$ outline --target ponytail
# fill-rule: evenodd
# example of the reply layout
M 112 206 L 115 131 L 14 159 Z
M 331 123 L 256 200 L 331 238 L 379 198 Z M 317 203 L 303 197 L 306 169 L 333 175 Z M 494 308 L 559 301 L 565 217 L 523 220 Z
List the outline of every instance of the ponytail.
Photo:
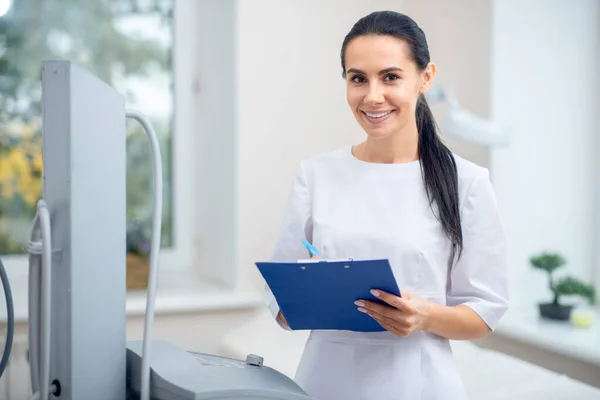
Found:
M 459 210 L 458 193 L 458 183 L 456 163 L 451 151 L 443 144 L 438 135 L 434 118 L 425 98 L 421 93 L 418 99 L 416 110 L 417 127 L 419 134 L 418 151 L 421 162 L 423 178 L 428 199 L 436 217 L 440 222 L 444 231 L 452 243 L 451 261 L 455 259 L 457 254 L 459 259 L 462 252 L 463 241 Z

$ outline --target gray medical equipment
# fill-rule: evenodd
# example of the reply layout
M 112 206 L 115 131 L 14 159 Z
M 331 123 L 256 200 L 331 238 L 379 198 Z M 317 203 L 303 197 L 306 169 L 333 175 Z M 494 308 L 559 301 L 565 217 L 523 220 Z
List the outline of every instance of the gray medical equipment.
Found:
M 152 352 L 152 395 L 159 399 L 187 400 L 192 399 L 226 399 L 230 400 L 269 399 L 309 400 L 309 398 L 293 381 L 274 370 L 263 366 L 263 358 L 250 354 L 244 361 L 200 353 L 186 352 L 169 343 L 163 342 L 154 342 Z M 140 384 L 141 342 L 129 343 L 127 357 L 129 389 L 138 392 Z
M 86 71 L 67 61 L 45 61 L 42 67 L 43 147 L 43 196 L 33 223 L 29 247 L 29 336 L 31 379 L 34 399 L 105 400 L 141 399 L 146 400 L 225 399 L 233 400 L 254 399 L 310 400 L 292 379 L 264 365 L 261 356 L 249 355 L 245 361 L 185 351 L 169 343 L 151 340 L 156 282 L 156 263 L 160 239 L 162 199 L 162 171 L 158 142 L 152 128 L 143 115 L 126 109 L 124 99 L 114 89 Z M 127 117 L 136 119 L 143 125 L 149 137 L 154 160 L 155 196 L 151 264 L 144 335 L 143 341 L 126 342 L 126 140 L 125 123 Z

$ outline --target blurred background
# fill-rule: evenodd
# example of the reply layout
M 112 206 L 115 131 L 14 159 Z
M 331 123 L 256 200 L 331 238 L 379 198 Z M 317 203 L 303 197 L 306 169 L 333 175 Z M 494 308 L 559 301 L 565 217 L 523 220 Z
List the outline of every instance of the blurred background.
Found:
M 375 10 L 390 9 L 408 14 L 424 29 L 438 73 L 430 101 L 444 139 L 456 153 L 489 169 L 509 241 L 509 270 L 511 309 L 496 332 L 478 343 L 456 343 L 456 354 L 472 398 L 501 399 L 600 399 L 600 317 L 597 296 L 600 284 L 600 166 L 596 155 L 600 149 L 600 2 L 593 0 L 347 0 L 343 2 L 302 0 L 0 0 L 0 255 L 7 266 L 16 304 L 17 335 L 10 368 L 0 380 L 0 399 L 24 398 L 28 392 L 27 341 L 27 259 L 24 251 L 37 201 L 42 195 L 41 110 L 40 62 L 49 59 L 71 60 L 118 89 L 129 106 L 147 114 L 160 137 L 164 166 L 164 221 L 155 335 L 187 349 L 244 358 L 246 353 L 264 354 L 265 363 L 293 376 L 306 333 L 281 331 L 263 308 L 263 282 L 253 263 L 270 257 L 296 168 L 302 158 L 361 141 L 364 136 L 346 103 L 339 57 L 342 40 L 357 19 Z M 142 337 L 152 207 L 150 149 L 139 124 L 127 123 L 128 340 Z M 0 329 L 6 319 L 2 297 Z

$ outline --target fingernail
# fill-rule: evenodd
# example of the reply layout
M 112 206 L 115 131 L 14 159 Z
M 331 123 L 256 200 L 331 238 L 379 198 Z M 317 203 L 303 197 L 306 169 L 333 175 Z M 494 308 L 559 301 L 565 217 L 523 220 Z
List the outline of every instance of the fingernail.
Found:
M 377 290 L 371 290 L 370 293 L 376 297 L 379 297 L 380 296 L 380 292 Z
M 358 310 L 359 311 L 363 313 L 367 313 L 367 310 L 361 307 L 359 307 Z
M 363 301 L 357 300 L 359 301 L 355 301 L 354 304 L 361 307 L 365 305 Z

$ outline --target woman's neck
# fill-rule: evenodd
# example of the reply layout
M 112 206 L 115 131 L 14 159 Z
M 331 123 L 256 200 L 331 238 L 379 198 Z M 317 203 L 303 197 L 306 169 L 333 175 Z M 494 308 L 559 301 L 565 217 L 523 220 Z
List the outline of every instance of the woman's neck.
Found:
M 404 131 L 403 134 L 394 135 L 384 138 L 374 138 L 369 136 L 366 141 L 360 144 L 355 147 L 355 156 L 363 161 L 377 163 L 405 163 L 414 161 L 419 159 L 418 150 L 418 134 L 416 128 L 410 133 Z

